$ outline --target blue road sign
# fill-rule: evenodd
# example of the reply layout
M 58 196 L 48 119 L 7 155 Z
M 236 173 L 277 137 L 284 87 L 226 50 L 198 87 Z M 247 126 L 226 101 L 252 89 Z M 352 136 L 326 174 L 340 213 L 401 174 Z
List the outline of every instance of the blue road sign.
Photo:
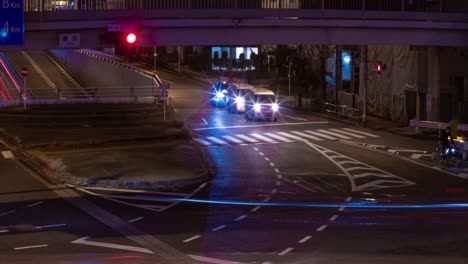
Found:
M 24 45 L 24 21 L 23 0 L 0 0 L 0 46 L 19 46 Z

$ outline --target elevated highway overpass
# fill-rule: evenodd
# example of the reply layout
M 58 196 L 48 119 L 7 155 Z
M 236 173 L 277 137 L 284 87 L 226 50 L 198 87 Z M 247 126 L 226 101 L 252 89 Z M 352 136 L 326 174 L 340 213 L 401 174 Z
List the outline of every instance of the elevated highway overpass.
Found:
M 52 11 L 43 10 L 25 13 L 25 45 L 21 47 L 1 47 L 2 50 L 21 49 L 31 50 L 38 49 L 60 49 L 59 40 L 60 34 L 73 33 L 80 33 L 80 42 L 77 48 L 102 48 L 111 46 L 104 39 L 110 25 L 122 25 L 134 27 L 140 38 L 140 46 L 164 46 L 245 45 L 276 44 L 371 44 L 437 46 L 468 46 L 468 13 L 462 9 L 445 11 L 441 8 L 435 9 L 414 10 L 406 7 L 407 0 L 393 2 L 402 2 L 400 6 L 389 8 L 377 8 L 368 5 L 373 1 L 365 0 L 358 0 L 363 4 L 339 9 L 333 6 L 319 6 L 315 8 L 303 8 L 299 5 L 295 8 L 236 8 L 216 5 L 212 6 L 172 8 L 161 8 L 153 6 L 128 8 L 123 5 L 105 8 L 78 8 L 78 5 L 70 10 Z M 241 0 L 223 2 L 241 2 Z

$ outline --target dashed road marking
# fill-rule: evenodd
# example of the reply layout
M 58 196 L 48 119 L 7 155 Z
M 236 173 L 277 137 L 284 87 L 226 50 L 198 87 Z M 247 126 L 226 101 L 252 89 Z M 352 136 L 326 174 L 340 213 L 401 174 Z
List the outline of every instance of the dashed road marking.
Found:
M 292 247 L 288 248 L 277 254 L 280 256 L 284 256 L 285 255 L 294 249 L 295 248 L 290 248 Z
M 37 202 L 32 204 L 27 205 L 27 207 L 33 207 L 41 204 L 45 202 L 42 201 Z
M 280 169 L 275 168 L 274 171 L 277 173 L 281 172 L 278 170 Z
M 344 211 L 345 207 L 341 207 L 337 210 L 341 212 Z
M 311 236 L 307 236 L 298 241 L 298 243 L 304 243 L 311 239 L 313 237 Z
M 132 219 L 127 222 L 129 223 L 133 223 L 144 219 L 144 217 L 138 217 L 133 219 Z
M 17 247 L 13 249 L 15 250 L 21 250 L 26 249 L 37 248 L 46 247 L 49 245 L 43 244 L 41 245 L 35 245 L 31 246 Z
M 247 217 L 246 215 L 243 215 L 239 216 L 239 217 L 234 220 L 236 221 L 240 221 Z
M 53 225 L 38 226 L 36 226 L 36 229 L 43 229 L 47 228 L 60 227 L 68 225 L 66 224 L 51 224 Z
M 271 160 L 267 157 L 263 158 L 267 161 Z
M 255 208 L 251 209 L 251 212 L 255 212 L 261 208 L 261 206 L 256 206 Z
M 276 186 L 280 186 L 281 184 L 280 180 L 279 182 L 278 180 L 276 183 Z
M 237 144 L 240 144 L 244 142 L 242 141 L 237 139 L 231 136 L 225 135 L 226 136 L 221 136 L 224 138 Z
M 318 232 L 320 232 L 327 228 L 327 225 L 323 225 L 316 230 Z
M 195 235 L 197 236 L 194 236 L 185 240 L 181 241 L 185 243 L 192 241 L 201 237 L 200 235 Z
M 212 231 L 218 231 L 226 227 L 226 225 L 223 225 L 219 226 L 215 228 L 212 229 Z
M 3 216 L 16 212 L 16 210 L 12 210 L 8 211 L 4 213 L 0 213 L 0 216 Z
M 270 163 L 270 166 L 275 167 L 275 164 L 274 163 Z
M 0 233 L 8 233 L 10 231 L 8 230 L 0 230 Z
M 334 221 L 340 216 L 336 215 L 333 215 L 330 219 L 330 221 Z
M 12 152 L 10 151 L 2 151 L 2 154 L 5 159 L 14 159 L 14 156 Z
M 380 136 L 365 132 L 358 130 L 356 130 L 348 128 L 343 128 L 343 130 L 345 130 L 360 134 L 370 137 L 372 137 L 376 138 L 380 137 Z

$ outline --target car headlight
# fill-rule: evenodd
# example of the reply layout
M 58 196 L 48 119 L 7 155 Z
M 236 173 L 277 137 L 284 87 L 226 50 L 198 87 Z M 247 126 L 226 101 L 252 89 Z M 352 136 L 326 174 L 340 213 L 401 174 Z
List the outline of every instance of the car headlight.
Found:
M 279 108 L 278 104 L 274 103 L 272 106 L 272 110 L 276 112 L 277 110 L 278 112 Z
M 216 98 L 220 99 L 224 97 L 225 96 L 224 93 L 220 92 L 216 92 L 216 96 L 215 94 Z
M 236 103 L 239 104 L 244 104 L 245 103 L 245 99 L 242 97 L 236 97 L 235 100 Z
M 255 111 L 256 112 L 260 112 L 261 108 L 260 104 L 254 104 L 254 107 L 253 107 Z

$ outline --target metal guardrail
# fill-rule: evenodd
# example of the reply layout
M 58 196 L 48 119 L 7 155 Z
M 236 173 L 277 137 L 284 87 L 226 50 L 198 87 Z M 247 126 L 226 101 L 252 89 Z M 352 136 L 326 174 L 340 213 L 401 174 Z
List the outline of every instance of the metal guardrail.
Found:
M 272 9 L 317 9 L 322 10 L 326 9 L 357 10 L 396 11 L 423 12 L 454 12 L 459 13 L 468 12 L 468 6 L 465 0 L 146 0 L 142 1 L 128 0 L 75 0 L 74 5 L 62 6 L 53 5 L 53 2 L 61 2 L 48 0 L 39 1 L 35 0 L 25 0 L 25 12 L 48 11 L 81 10 L 93 11 L 96 10 L 119 10 L 164 9 L 257 9 L 261 8 Z
M 169 103 L 167 89 L 162 89 L 158 87 L 150 86 L 137 86 L 133 87 L 77 87 L 50 89 L 52 88 L 33 89 L 29 89 L 21 94 L 18 93 L 19 100 L 0 101 L 0 106 L 22 105 L 26 106 L 30 104 L 57 104 L 80 103 L 153 103 L 164 104 L 164 102 Z
M 342 117 L 358 119 L 358 121 L 361 117 L 359 110 L 348 106 L 346 105 L 340 105 L 332 104 L 324 102 L 323 104 L 325 113 L 334 114 L 339 116 Z
M 427 121 L 423 121 L 412 119 L 411 119 L 409 123 L 410 126 L 413 127 L 422 128 L 439 129 L 445 129 L 445 128 L 450 125 L 448 123 L 440 122 Z M 463 131 L 468 132 L 468 124 L 458 124 L 457 126 L 457 130 L 459 131 Z

